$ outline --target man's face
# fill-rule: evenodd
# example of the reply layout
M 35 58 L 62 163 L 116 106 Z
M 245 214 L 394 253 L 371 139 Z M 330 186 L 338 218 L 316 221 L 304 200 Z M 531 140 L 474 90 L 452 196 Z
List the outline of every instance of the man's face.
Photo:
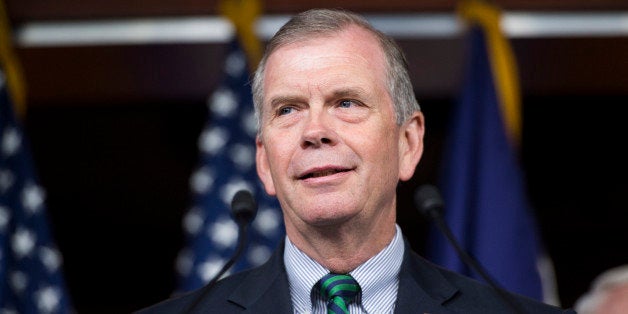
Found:
M 400 178 L 406 180 L 411 177 L 419 157 L 407 158 L 406 132 L 396 124 L 392 100 L 386 87 L 385 62 L 384 55 L 375 38 L 364 30 L 356 27 L 351 27 L 336 35 L 314 38 L 279 48 L 268 58 L 263 89 L 264 93 L 261 120 L 261 135 L 257 141 L 257 161 L 258 173 L 268 193 L 277 196 L 282 206 L 288 230 L 302 226 L 328 226 L 350 221 L 377 221 L 378 217 L 394 212 L 396 187 Z M 420 131 L 422 137 L 422 116 L 419 117 Z

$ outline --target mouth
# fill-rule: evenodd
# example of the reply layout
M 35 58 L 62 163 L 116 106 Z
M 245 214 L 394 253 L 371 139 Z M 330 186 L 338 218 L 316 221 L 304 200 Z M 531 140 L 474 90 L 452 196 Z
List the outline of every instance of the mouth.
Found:
M 352 169 L 322 169 L 320 170 L 313 170 L 306 173 L 299 177 L 300 180 L 303 180 L 311 178 L 318 178 L 333 175 L 338 173 L 347 172 L 351 170 Z

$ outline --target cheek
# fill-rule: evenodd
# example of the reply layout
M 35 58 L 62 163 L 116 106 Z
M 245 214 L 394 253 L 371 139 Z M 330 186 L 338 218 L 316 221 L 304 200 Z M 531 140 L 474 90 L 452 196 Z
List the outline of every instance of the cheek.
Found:
M 388 160 L 387 163 L 393 162 L 393 158 L 397 157 L 399 150 L 398 128 L 394 127 L 389 127 L 381 126 L 378 128 L 373 127 L 373 130 L 377 130 L 367 140 L 374 143 L 374 154 L 378 154 L 382 158 Z
M 278 178 L 283 174 L 285 175 L 287 169 L 290 162 L 291 154 L 291 149 L 295 145 L 287 142 L 281 138 L 277 137 L 268 137 L 272 139 L 267 143 L 266 147 L 267 147 L 266 151 L 268 159 L 270 170 L 273 174 L 273 177 Z
M 363 163 L 364 170 L 366 170 L 367 180 L 366 184 L 370 185 L 374 184 L 378 185 L 384 182 L 397 179 L 390 176 L 396 176 L 398 167 L 398 149 L 397 141 L 389 134 L 393 131 L 388 130 L 384 131 L 380 130 L 381 133 L 371 133 L 360 136 L 360 140 L 356 142 L 356 137 L 353 137 L 353 141 L 351 145 Z
M 397 135 L 399 130 L 392 128 L 388 128 L 382 131 L 383 136 L 377 137 L 377 145 L 375 145 L 373 153 L 377 158 L 376 162 L 379 163 L 379 173 L 384 172 L 381 177 L 396 176 L 398 172 L 399 162 L 399 141 Z

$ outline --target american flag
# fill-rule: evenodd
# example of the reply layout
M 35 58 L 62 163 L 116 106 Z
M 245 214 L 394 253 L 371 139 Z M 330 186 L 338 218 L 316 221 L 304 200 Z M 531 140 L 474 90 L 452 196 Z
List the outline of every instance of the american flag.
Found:
M 20 125 L 14 114 L 8 91 L 4 73 L 0 70 L 0 250 L 0 313 L 72 313 L 71 305 L 62 272 L 62 257 L 52 238 L 46 214 L 45 191 L 38 183 L 28 144 Z
M 198 141 L 200 156 L 200 163 L 190 179 L 190 185 L 194 200 L 183 220 L 183 226 L 187 239 L 186 245 L 181 251 L 177 260 L 177 272 L 180 279 L 178 292 L 187 291 L 201 287 L 213 278 L 234 253 L 239 229 L 230 214 L 230 205 L 233 195 L 240 189 L 247 189 L 254 193 L 258 206 L 258 213 L 249 230 L 249 238 L 246 250 L 230 272 L 234 272 L 259 265 L 267 260 L 284 235 L 283 220 L 278 201 L 266 194 L 256 172 L 255 163 L 255 148 L 256 122 L 253 108 L 247 58 L 235 37 L 230 43 L 223 70 L 224 80 L 208 100 L 209 117 Z

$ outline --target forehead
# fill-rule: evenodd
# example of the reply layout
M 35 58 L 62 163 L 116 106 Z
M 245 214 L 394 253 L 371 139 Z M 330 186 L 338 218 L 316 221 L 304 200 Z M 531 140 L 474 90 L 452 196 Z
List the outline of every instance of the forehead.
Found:
M 265 91 L 269 84 L 275 87 L 277 82 L 297 84 L 309 80 L 325 77 L 332 78 L 352 75 L 353 79 L 373 80 L 377 83 L 384 82 L 386 70 L 386 63 L 383 50 L 377 38 L 370 32 L 358 26 L 350 26 L 338 32 L 318 35 L 278 47 L 268 58 L 265 73 Z
M 373 33 L 358 25 L 349 25 L 337 31 L 329 31 L 318 33 L 306 32 L 299 35 L 297 39 L 289 41 L 289 43 L 277 46 L 268 58 L 272 58 L 276 53 L 284 50 L 307 46 L 318 46 L 333 42 L 339 42 L 343 43 L 342 47 L 350 49 L 356 52 L 362 50 L 366 52 L 380 53 L 383 58 L 383 51 L 377 38 Z

